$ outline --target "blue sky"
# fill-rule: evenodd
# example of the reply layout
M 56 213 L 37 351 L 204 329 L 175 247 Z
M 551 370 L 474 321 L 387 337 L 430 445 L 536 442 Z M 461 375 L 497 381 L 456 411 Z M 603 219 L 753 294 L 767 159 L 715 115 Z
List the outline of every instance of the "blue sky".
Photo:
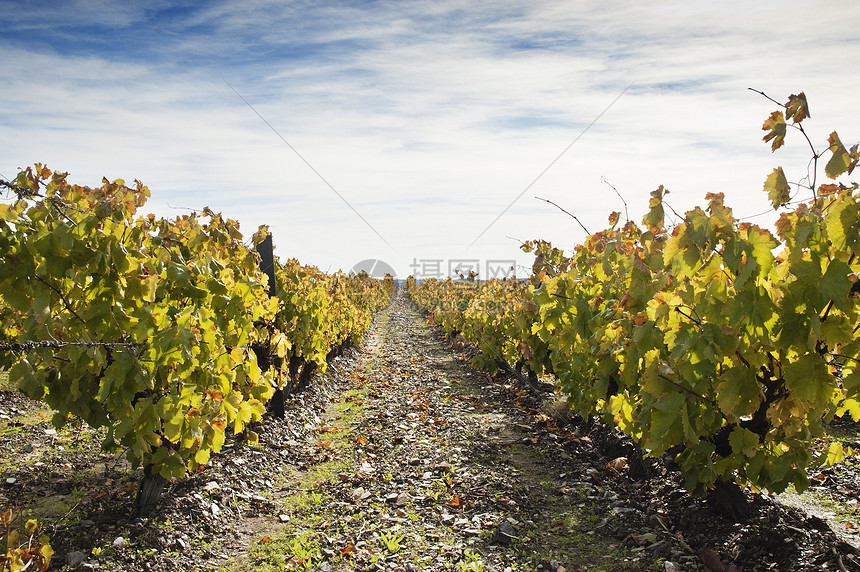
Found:
M 332 271 L 368 258 L 384 259 L 405 277 L 413 260 L 511 260 L 529 266 L 531 258 L 519 251 L 517 240 L 543 238 L 570 250 L 585 234 L 571 218 L 534 196 L 550 199 L 574 214 L 592 231 L 603 229 L 609 212 L 625 208 L 607 181 L 626 199 L 631 218 L 641 220 L 650 192 L 663 183 L 670 191 L 667 201 L 680 213 L 702 202 L 707 192 L 723 192 L 739 218 L 769 211 L 761 186 L 773 167 L 782 165 L 793 182 L 805 176 L 810 151 L 796 135 L 774 155 L 761 140 L 760 125 L 775 106 L 746 88 L 755 87 L 784 102 L 789 94 L 806 91 L 812 114 L 807 128 L 819 148 L 834 129 L 848 146 L 860 140 L 857 106 L 860 4 L 851 2 L 516 2 L 512 1 L 222 2 L 120 2 L 83 0 L 61 3 L 0 1 L 5 30 L 0 39 L 0 175 L 7 177 L 37 161 L 70 173 L 71 181 L 95 186 L 103 177 L 142 180 L 153 192 L 146 210 L 170 217 L 207 206 L 239 221 L 248 236 L 261 224 L 270 224 L 278 253 Z M 751 220 L 768 227 L 778 215 L 772 212 Z M 487 230 L 487 226 L 521 193 L 522 197 Z

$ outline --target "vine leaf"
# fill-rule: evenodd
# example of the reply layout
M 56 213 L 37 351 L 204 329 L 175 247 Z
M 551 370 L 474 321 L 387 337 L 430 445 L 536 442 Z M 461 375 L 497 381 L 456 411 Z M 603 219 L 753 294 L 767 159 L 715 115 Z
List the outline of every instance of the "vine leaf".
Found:
M 737 426 L 733 429 L 729 437 L 729 441 L 733 451 L 737 453 L 741 453 L 748 458 L 754 457 L 760 446 L 759 436 L 745 428 Z
M 834 389 L 833 385 L 825 382 L 830 376 L 824 363 L 811 353 L 800 356 L 795 362 L 784 365 L 784 376 L 786 388 L 790 390 L 797 398 L 820 406 L 828 401 Z
M 838 135 L 835 131 L 828 137 L 829 149 L 833 154 L 825 168 L 825 173 L 829 178 L 834 179 L 846 172 L 850 173 L 856 165 L 856 160 L 852 162 L 852 158 L 840 140 Z
M 790 198 L 790 187 L 788 183 L 783 170 L 781 167 L 776 167 L 773 171 L 767 178 L 764 184 L 764 190 L 767 194 L 770 201 L 775 210 L 789 202 Z
M 763 141 L 767 142 L 773 140 L 771 147 L 773 152 L 783 145 L 786 132 L 786 125 L 784 116 L 782 111 L 774 111 L 764 123 L 761 129 L 769 132 L 763 137 Z
M 809 112 L 808 105 L 805 94 L 802 92 L 796 95 L 790 95 L 787 103 L 786 104 L 786 116 L 791 119 L 794 124 L 800 123 L 806 118 L 811 116 Z

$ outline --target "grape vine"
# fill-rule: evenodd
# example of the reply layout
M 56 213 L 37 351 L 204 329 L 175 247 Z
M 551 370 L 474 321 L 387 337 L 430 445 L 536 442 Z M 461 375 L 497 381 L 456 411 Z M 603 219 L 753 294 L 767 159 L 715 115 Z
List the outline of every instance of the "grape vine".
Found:
M 806 467 L 839 461 L 844 453 L 838 442 L 814 455 L 810 445 L 834 416 L 848 414 L 860 421 L 860 269 L 860 206 L 856 183 L 835 182 L 816 186 L 814 173 L 794 185 L 814 195 L 788 212 L 791 186 L 781 166 L 768 176 L 762 188 L 776 210 L 784 209 L 775 225 L 776 232 L 737 220 L 719 192 L 706 195 L 707 208 L 693 208 L 673 229 L 666 226 L 664 211 L 665 188 L 652 191 L 649 208 L 640 226 L 611 214 L 608 229 L 589 235 L 570 257 L 543 240 L 524 244 L 523 250 L 536 252 L 530 284 L 501 286 L 496 280 L 477 285 L 409 281 L 410 294 L 445 330 L 460 332 L 482 350 L 474 364 L 491 370 L 500 362 L 524 361 L 531 371 L 551 373 L 577 413 L 611 422 L 635 440 L 649 456 L 673 455 L 685 476 L 688 489 L 702 494 L 727 481 L 779 492 L 792 483 L 799 491 L 808 487 Z M 800 123 L 810 115 L 803 93 L 793 96 L 764 122 L 765 140 L 778 150 L 792 126 L 810 141 Z M 829 154 L 824 173 L 832 180 L 852 172 L 860 157 L 857 146 L 847 149 L 834 131 L 814 160 Z M 474 302 L 486 296 L 502 303 L 495 311 L 477 310 Z
M 358 341 L 369 324 L 371 314 L 387 299 L 384 285 L 365 276 L 328 278 L 314 269 L 305 269 L 290 284 L 279 284 L 278 297 L 268 297 L 266 276 L 259 270 L 259 255 L 244 244 L 237 223 L 209 210 L 168 220 L 136 215 L 150 191 L 137 180 L 132 188 L 119 179 L 94 189 L 67 183 L 67 175 L 38 164 L 4 185 L 16 194 L 15 202 L 0 205 L 0 349 L 0 368 L 9 370 L 10 379 L 31 398 L 43 400 L 56 411 L 53 421 L 60 428 L 71 415 L 107 432 L 103 448 L 122 448 L 133 467 L 143 467 L 147 479 L 156 479 L 152 495 L 155 502 L 164 480 L 200 470 L 224 443 L 226 428 L 256 441 L 249 424 L 260 420 L 274 391 L 290 385 L 289 368 L 277 367 L 277 359 L 294 357 L 323 369 L 330 348 L 348 338 Z M 144 513 L 154 506 L 139 490 L 138 507 Z M 295 265 L 278 266 L 278 276 L 287 275 Z M 252 240 L 263 240 L 264 228 Z

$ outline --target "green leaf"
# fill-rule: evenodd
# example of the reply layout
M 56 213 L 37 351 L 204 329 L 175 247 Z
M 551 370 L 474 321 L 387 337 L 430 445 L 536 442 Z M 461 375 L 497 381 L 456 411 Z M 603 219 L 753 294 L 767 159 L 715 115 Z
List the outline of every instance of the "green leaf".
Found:
M 745 428 L 737 426 L 730 432 L 729 441 L 733 451 L 738 454 L 742 454 L 749 458 L 754 457 L 760 447 L 760 443 L 759 436 Z
M 684 402 L 684 396 L 676 391 L 667 394 L 655 403 L 651 412 L 651 422 L 649 440 L 649 447 L 661 452 L 679 443 L 683 436 L 683 427 L 681 423 L 682 406 Z
M 831 158 L 825 166 L 825 172 L 828 177 L 832 179 L 836 178 L 850 169 L 852 164 L 851 157 L 839 138 L 835 131 L 828 137 L 829 149 L 833 154 Z
M 843 250 L 848 246 L 853 246 L 857 239 L 858 229 L 858 218 L 860 209 L 852 196 L 846 193 L 841 196 L 829 206 L 826 216 L 825 222 L 828 238 L 836 249 Z
M 790 188 L 782 168 L 777 166 L 767 178 L 764 184 L 764 190 L 767 194 L 770 201 L 775 210 L 776 210 L 790 201 Z
M 662 232 L 664 225 L 664 219 L 663 196 L 669 192 L 665 190 L 661 184 L 656 190 L 651 192 L 651 198 L 649 201 L 649 211 L 642 220 L 647 228 L 653 232 Z
M 167 270 L 166 274 L 169 281 L 181 284 L 189 281 L 191 274 L 188 268 L 183 264 L 172 261 L 167 264 Z
M 829 265 L 819 284 L 820 291 L 823 297 L 823 302 L 832 301 L 836 308 L 848 312 L 853 305 L 848 297 L 852 287 L 852 284 L 849 277 L 852 273 L 851 268 L 845 263 L 838 260 L 832 260 Z
M 720 409 L 727 418 L 735 421 L 744 416 L 750 415 L 759 409 L 762 397 L 761 388 L 753 370 L 743 365 L 739 365 L 723 372 L 719 377 L 720 381 L 717 387 L 717 401 Z
M 823 407 L 829 400 L 834 390 L 834 379 L 820 355 L 808 353 L 799 357 L 795 362 L 785 365 L 783 371 L 786 387 L 799 399 L 810 402 L 817 407 Z

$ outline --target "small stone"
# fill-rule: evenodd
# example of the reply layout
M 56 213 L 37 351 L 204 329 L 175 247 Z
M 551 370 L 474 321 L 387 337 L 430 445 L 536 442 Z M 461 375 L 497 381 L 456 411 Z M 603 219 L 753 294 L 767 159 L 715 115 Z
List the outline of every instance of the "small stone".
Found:
M 280 521 L 285 523 L 290 521 L 290 516 L 286 514 L 280 514 L 278 517 Z
M 493 541 L 498 544 L 504 546 L 510 545 L 514 540 L 518 539 L 517 532 L 511 524 L 506 520 L 501 523 L 494 535 Z
M 222 510 L 218 505 L 217 503 L 213 502 L 210 508 L 211 512 L 214 517 L 218 517 Z
M 5 483 L 10 485 L 15 483 L 17 479 L 13 477 L 10 477 L 5 480 Z
M 681 572 L 681 569 L 679 565 L 671 561 L 666 561 L 664 562 L 665 572 Z
M 204 487 L 205 492 L 206 491 L 212 491 L 217 489 L 221 487 L 220 486 L 216 481 L 209 481 Z
M 187 545 L 185 541 L 181 538 L 177 538 L 174 543 L 176 547 L 178 551 L 183 552 L 187 549 Z
M 74 551 L 67 554 L 67 563 L 70 568 L 76 568 L 80 566 L 87 558 L 87 554 L 83 552 L 79 551 Z
M 34 450 L 34 446 L 31 444 L 27 444 L 22 448 L 23 453 L 30 453 Z
M 121 535 L 113 540 L 112 545 L 115 548 L 120 548 L 124 546 L 126 542 L 126 540 Z
M 409 494 L 404 492 L 396 496 L 395 505 L 401 507 L 406 505 L 413 500 Z

